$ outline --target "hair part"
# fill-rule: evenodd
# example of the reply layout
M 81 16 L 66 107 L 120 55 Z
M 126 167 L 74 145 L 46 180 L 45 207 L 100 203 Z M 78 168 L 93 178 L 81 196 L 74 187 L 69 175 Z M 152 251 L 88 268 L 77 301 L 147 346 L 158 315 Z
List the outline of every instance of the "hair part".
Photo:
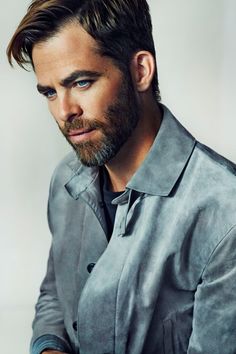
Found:
M 112 58 L 114 62 L 122 72 L 127 73 L 132 58 L 135 53 L 140 50 L 148 50 L 156 60 L 154 43 L 152 35 L 152 26 L 149 8 L 146 0 L 34 0 L 28 8 L 26 15 L 23 18 L 15 32 L 7 48 L 7 54 L 10 65 L 13 65 L 13 58 L 18 65 L 26 70 L 29 64 L 33 67 L 32 52 L 34 45 L 43 42 L 52 37 L 62 29 L 66 25 L 70 23 L 79 23 L 85 31 L 93 37 L 97 43 L 101 55 Z M 158 101 L 160 101 L 160 93 L 158 83 L 157 69 L 152 80 L 152 91 Z

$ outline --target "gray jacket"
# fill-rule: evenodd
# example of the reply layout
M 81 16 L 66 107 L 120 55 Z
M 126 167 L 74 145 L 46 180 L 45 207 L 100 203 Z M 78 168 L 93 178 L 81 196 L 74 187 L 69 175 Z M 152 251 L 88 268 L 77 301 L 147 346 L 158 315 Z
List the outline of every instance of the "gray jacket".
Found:
M 109 244 L 106 238 L 106 226 L 100 193 L 98 169 L 81 166 L 74 153 L 69 154 L 56 169 L 51 182 L 48 213 L 50 230 L 53 235 L 47 273 L 41 287 L 41 292 L 36 308 L 36 315 L 33 326 L 34 332 L 32 343 L 42 335 L 52 335 L 71 348 L 70 353 L 94 354 L 236 354 L 236 179 L 234 165 L 194 139 L 164 106 L 164 117 L 156 139 L 144 162 L 127 185 L 126 191 L 112 202 L 118 204 L 113 234 Z M 90 274 L 92 268 L 91 262 L 96 264 Z

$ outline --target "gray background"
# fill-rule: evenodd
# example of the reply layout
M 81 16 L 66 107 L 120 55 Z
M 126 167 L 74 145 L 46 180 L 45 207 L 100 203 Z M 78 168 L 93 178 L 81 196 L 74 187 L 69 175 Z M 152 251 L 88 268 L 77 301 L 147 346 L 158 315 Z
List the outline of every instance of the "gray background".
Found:
M 36 92 L 34 75 L 17 68 L 11 69 L 6 61 L 5 48 L 17 24 L 25 12 L 28 1 L 24 0 L 4 2 L 1 0 L 0 24 L 1 116 L 0 142 L 1 146 L 1 157 L 0 209 L 1 213 L 0 226 L 1 244 L 0 267 L 0 333 L 1 353 L 27 354 L 31 331 L 30 327 L 39 286 L 45 271 L 50 238 L 46 220 L 46 211 L 48 186 L 51 174 L 56 164 L 69 148 L 59 133 L 55 124 L 47 111 L 46 103 Z M 157 51 L 157 61 L 163 102 L 168 105 L 183 124 L 200 140 L 230 159 L 236 161 L 235 121 L 236 113 L 235 100 L 236 86 L 236 43 L 235 39 L 236 27 L 236 2 L 232 0 L 150 0 Z

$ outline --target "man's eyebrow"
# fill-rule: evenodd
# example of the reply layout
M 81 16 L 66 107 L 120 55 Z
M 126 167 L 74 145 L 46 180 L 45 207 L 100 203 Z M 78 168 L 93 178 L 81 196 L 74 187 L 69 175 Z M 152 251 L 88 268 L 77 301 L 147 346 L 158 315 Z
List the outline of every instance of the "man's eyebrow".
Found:
M 82 78 L 97 78 L 101 76 L 102 74 L 98 72 L 94 71 L 82 70 L 79 70 L 72 72 L 69 76 L 62 80 L 60 83 L 61 86 L 66 87 L 70 86 L 75 80 Z
M 98 72 L 94 71 L 82 70 L 78 70 L 73 72 L 72 72 L 69 76 L 62 80 L 61 79 L 60 85 L 64 87 L 68 87 L 69 86 L 76 80 L 82 78 L 97 78 L 101 76 L 102 74 Z M 37 88 L 38 92 L 42 94 L 50 90 L 52 90 L 52 88 L 48 86 L 44 86 L 38 83 L 37 86 Z

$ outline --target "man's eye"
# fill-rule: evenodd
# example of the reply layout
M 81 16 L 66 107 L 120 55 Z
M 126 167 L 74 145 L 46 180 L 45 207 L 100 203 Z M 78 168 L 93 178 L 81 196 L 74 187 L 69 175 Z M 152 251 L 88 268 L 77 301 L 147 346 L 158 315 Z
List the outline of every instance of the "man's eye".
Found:
M 78 80 L 80 81 L 76 81 L 75 84 L 76 87 L 85 88 L 89 86 L 90 84 L 91 86 L 92 80 Z
M 55 90 L 51 89 L 52 90 L 45 91 L 43 94 L 45 97 L 49 99 L 54 98 L 54 97 L 56 94 Z

